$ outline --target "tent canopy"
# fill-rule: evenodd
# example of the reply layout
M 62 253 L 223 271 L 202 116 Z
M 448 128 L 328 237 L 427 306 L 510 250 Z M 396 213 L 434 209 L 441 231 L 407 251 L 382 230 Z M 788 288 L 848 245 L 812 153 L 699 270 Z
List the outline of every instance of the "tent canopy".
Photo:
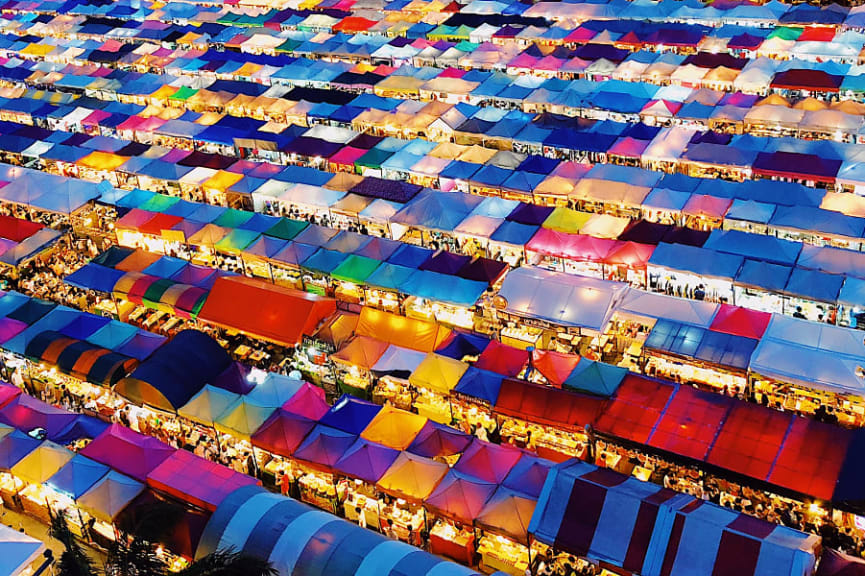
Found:
M 216 281 L 199 316 L 201 320 L 233 329 L 286 346 L 295 347 L 304 335 L 311 335 L 320 322 L 335 311 L 335 302 L 330 299 L 278 286 L 258 280 L 241 277 L 220 277 Z

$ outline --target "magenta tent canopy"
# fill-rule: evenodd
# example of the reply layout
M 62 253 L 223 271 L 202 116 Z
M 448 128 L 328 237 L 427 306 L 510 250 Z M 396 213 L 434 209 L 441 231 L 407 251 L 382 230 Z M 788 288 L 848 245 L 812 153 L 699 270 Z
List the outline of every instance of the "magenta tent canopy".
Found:
M 317 425 L 294 453 L 294 458 L 305 462 L 313 467 L 329 472 L 333 472 L 335 464 L 348 450 L 355 442 L 357 436 L 323 425 Z
M 177 450 L 154 438 L 146 436 L 126 428 L 118 424 L 113 424 L 81 451 L 82 454 L 113 469 L 138 480 L 144 482 L 152 471 Z
M 255 478 L 235 471 L 228 467 L 205 459 L 183 450 L 176 450 L 147 475 L 147 485 L 195 506 L 213 512 L 227 496 L 237 489 L 250 484 L 261 484 Z
M 438 513 L 467 525 L 472 525 L 475 518 L 479 515 L 485 504 L 495 491 L 498 485 L 467 475 L 463 474 L 451 469 L 442 481 L 425 501 L 426 505 Z
M 21 394 L 21 390 L 17 387 L 13 385 L 0 382 L 0 407 L 5 406 L 11 402 Z
M 502 482 L 523 454 L 518 449 L 494 444 L 475 439 L 453 468 L 457 471 L 480 479 L 489 482 L 498 484 Z
M 379 480 L 393 463 L 399 454 L 397 450 L 359 438 L 334 465 L 337 470 L 350 477 L 358 478 L 373 484 Z
M 428 420 L 407 449 L 411 453 L 430 458 L 450 456 L 463 452 L 473 438 L 456 429 Z
M 317 421 L 327 413 L 330 407 L 325 398 L 325 394 L 323 389 L 306 382 L 304 382 L 300 389 L 294 393 L 294 395 L 283 404 L 281 410 Z
M 275 412 L 251 437 L 251 441 L 254 446 L 271 453 L 286 457 L 291 456 L 307 435 L 315 426 L 315 421 L 300 415 L 281 409 Z

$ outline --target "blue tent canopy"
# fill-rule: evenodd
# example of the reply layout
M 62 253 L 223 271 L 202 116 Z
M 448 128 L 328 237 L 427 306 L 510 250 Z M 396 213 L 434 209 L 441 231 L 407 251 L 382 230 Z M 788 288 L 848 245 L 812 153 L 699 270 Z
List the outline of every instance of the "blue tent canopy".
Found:
M 795 264 L 802 249 L 801 243 L 765 235 L 749 233 L 737 230 L 713 230 L 708 239 L 704 244 L 702 248 L 747 257 L 754 260 L 760 260 L 776 264 L 789 265 Z
M 707 330 L 699 327 L 666 320 L 659 320 L 655 325 L 645 343 L 646 348 L 664 351 L 681 356 L 694 358 Z
M 748 200 L 735 199 L 725 215 L 725 219 L 734 220 L 739 220 L 764 224 L 768 223 L 774 213 L 776 206 L 772 204 Z
M 789 278 L 792 271 L 791 267 L 766 263 L 748 259 L 746 259 L 741 269 L 735 279 L 735 283 L 745 286 L 759 288 L 775 292 L 781 292 L 786 286 Z
M 809 299 L 820 302 L 833 303 L 837 301 L 844 280 L 843 276 L 798 268 L 794 268 L 786 285 L 784 292 L 790 295 Z
M 485 350 L 490 343 L 490 339 L 481 335 L 472 333 L 456 332 L 452 336 L 444 346 L 436 350 L 437 354 L 458 360 L 462 360 L 466 356 L 478 356 Z
M 728 254 L 724 254 L 704 248 L 677 244 L 660 243 L 654 251 L 649 261 L 649 266 L 659 266 L 676 271 L 690 272 L 700 276 L 728 279 L 732 280 L 736 276 L 744 261 L 744 257 Z
M 758 342 L 757 340 L 713 331 L 706 331 L 694 356 L 699 359 L 721 366 L 726 366 L 743 370 L 747 368 L 752 354 Z
M 485 282 L 474 281 L 440 273 L 422 270 L 418 270 L 403 283 L 401 290 L 410 295 L 449 303 L 460 306 L 473 306 L 488 287 Z
M 387 260 L 388 263 L 407 267 L 412 269 L 416 269 L 430 259 L 434 253 L 432 250 L 408 244 L 402 244 Z
M 392 290 L 399 291 L 402 285 L 408 281 L 409 277 L 415 273 L 414 269 L 403 266 L 384 262 L 365 280 L 366 285 Z
M 613 395 L 628 373 L 628 369 L 600 362 L 593 361 L 582 357 L 577 365 L 563 383 L 563 387 L 594 395 L 608 397 Z
M 204 385 L 213 380 L 227 368 L 231 361 L 224 349 L 214 340 L 206 334 L 193 330 L 184 330 L 177 334 L 174 338 L 154 352 L 146 361 L 142 362 L 130 376 L 120 381 L 116 386 L 117 392 L 134 401 L 167 410 L 173 411 L 187 403 Z
M 210 519 L 203 533 L 196 552 L 197 559 L 223 547 L 233 547 L 249 555 L 269 561 L 279 574 L 326 574 L 330 576 L 398 576 L 408 574 L 415 576 L 477 576 L 475 571 L 439 558 L 405 543 L 397 542 L 294 500 L 270 493 L 258 486 L 246 486 L 230 494 L 220 505 Z
M 135 327 L 112 319 L 110 322 L 86 338 L 87 341 L 97 346 L 112 350 L 118 349 L 131 340 L 140 331 Z
M 161 278 L 170 278 L 187 264 L 187 262 L 178 258 L 167 256 L 163 256 L 141 271 L 146 274 L 152 275 Z
M 80 454 L 76 455 L 45 482 L 47 485 L 57 491 L 67 495 L 74 499 L 78 498 L 86 492 L 109 472 L 110 468 Z
M 504 376 L 493 372 L 473 367 L 470 367 L 463 375 L 455 387 L 454 391 L 464 395 L 479 399 L 489 403 L 492 407 L 496 403 Z
M 381 408 L 379 405 L 344 394 L 319 421 L 321 424 L 356 435 L 361 433 L 378 413 Z

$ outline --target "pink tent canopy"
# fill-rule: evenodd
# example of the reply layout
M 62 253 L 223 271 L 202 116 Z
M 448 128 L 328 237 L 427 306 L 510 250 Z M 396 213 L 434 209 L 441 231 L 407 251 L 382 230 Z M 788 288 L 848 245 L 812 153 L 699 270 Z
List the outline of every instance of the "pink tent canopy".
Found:
M 143 482 L 154 469 L 173 454 L 176 450 L 165 444 L 155 438 L 146 436 L 117 424 L 113 424 L 81 451 L 83 455 Z
M 214 511 L 230 493 L 243 486 L 261 483 L 249 475 L 236 472 L 228 467 L 210 461 L 183 450 L 177 450 L 166 458 L 147 475 L 147 485 L 206 510 Z

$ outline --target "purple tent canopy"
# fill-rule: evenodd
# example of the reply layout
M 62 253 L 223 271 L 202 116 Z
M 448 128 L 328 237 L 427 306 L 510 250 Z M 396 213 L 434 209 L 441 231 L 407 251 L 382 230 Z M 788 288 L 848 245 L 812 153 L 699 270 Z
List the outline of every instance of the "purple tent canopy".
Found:
M 143 482 L 151 472 L 176 450 L 155 438 L 146 436 L 117 424 L 113 425 L 89 444 L 80 453 L 115 470 Z
M 317 425 L 294 453 L 293 457 L 325 471 L 332 472 L 336 463 L 348 450 L 357 439 L 355 435 L 322 425 Z
M 544 223 L 551 213 L 553 212 L 554 208 L 532 204 L 520 203 L 506 218 L 506 220 L 528 225 L 535 225 L 539 226 Z
M 483 282 L 491 285 L 501 278 L 508 267 L 507 263 L 483 257 L 479 257 L 465 265 L 457 274 L 459 277 L 471 280 Z
M 355 442 L 334 465 L 337 470 L 352 478 L 359 478 L 369 483 L 375 483 L 381 478 L 398 456 L 399 451 L 374 443 L 360 437 Z
M 6 342 L 17 335 L 28 327 L 26 323 L 9 317 L 0 318 L 0 343 Z
M 15 430 L 1 439 L 0 440 L 0 471 L 10 471 L 12 467 L 38 447 L 42 442 L 25 434 L 19 430 Z
M 352 253 L 356 255 L 382 261 L 386 261 L 403 243 L 385 238 L 373 237 L 370 241 L 361 248 Z
M 745 33 L 744 33 L 731 37 L 727 44 L 727 48 L 732 50 L 743 49 L 753 49 L 759 47 L 764 42 L 765 38 Z
M 139 331 L 135 336 L 120 347 L 115 351 L 121 354 L 132 357 L 139 360 L 143 360 L 148 357 L 165 342 L 166 338 L 162 336 L 143 331 Z
M 513 490 L 524 494 L 535 499 L 539 498 L 540 494 L 545 482 L 550 469 L 555 464 L 545 459 L 529 454 L 524 454 L 508 474 L 502 485 Z
M 424 426 L 407 449 L 407 451 L 417 455 L 429 458 L 451 456 L 463 452 L 473 438 L 456 429 L 429 420 Z
M 250 369 L 243 364 L 233 360 L 226 369 L 209 383 L 214 386 L 238 394 L 245 395 L 254 388 L 254 384 L 247 379 Z
M 53 439 L 77 419 L 77 414 L 50 405 L 25 394 L 21 394 L 0 411 L 0 421 L 24 432 L 28 432 L 36 428 L 42 428 L 46 430 L 49 438 Z
M 799 179 L 833 183 L 842 164 L 842 160 L 821 158 L 813 154 L 806 154 L 778 151 L 780 152 L 762 152 L 757 155 L 752 167 L 755 174 L 772 177 L 778 177 Z
M 659 244 L 668 233 L 673 229 L 672 225 L 661 224 L 644 220 L 638 220 L 629 225 L 623 233 L 619 235 L 619 240 L 653 245 Z
M 350 192 L 372 198 L 379 198 L 396 202 L 405 203 L 412 199 L 422 188 L 421 186 L 401 181 L 387 180 L 369 176 L 351 188 Z
M 496 490 L 497 484 L 489 482 L 451 470 L 423 503 L 437 512 L 469 526 L 480 513 L 486 503 Z
M 436 272 L 450 275 L 454 275 L 470 262 L 471 258 L 465 255 L 457 254 L 445 251 L 441 251 L 436 255 L 420 265 L 417 269 L 422 270 Z
M 331 142 L 311 137 L 301 136 L 290 142 L 284 147 L 283 152 L 308 157 L 318 157 L 327 158 L 342 149 L 343 145 L 336 142 Z
M 251 439 L 253 445 L 269 452 L 286 457 L 291 456 L 307 435 L 315 426 L 314 422 L 302 416 L 291 413 L 284 410 L 277 410 L 256 432 Z

